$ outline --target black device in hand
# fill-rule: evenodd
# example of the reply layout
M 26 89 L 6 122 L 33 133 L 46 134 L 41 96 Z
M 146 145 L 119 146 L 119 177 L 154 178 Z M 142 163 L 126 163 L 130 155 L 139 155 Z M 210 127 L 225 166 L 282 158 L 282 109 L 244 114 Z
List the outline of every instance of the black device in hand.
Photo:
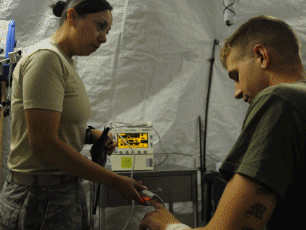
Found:
M 106 142 L 108 138 L 108 133 L 110 129 L 111 128 L 107 127 L 105 128 L 104 128 L 103 132 L 99 139 L 93 144 L 90 150 L 91 155 L 92 157 L 92 161 L 104 167 L 106 163 L 107 157 L 107 149 L 105 145 Z M 100 184 L 97 185 L 97 190 L 95 185 L 94 183 L 94 187 L 95 195 L 96 199 L 93 201 L 94 203 L 93 215 L 95 215 L 99 198 L 100 190 Z
M 110 129 L 109 127 L 105 127 L 103 132 L 99 139 L 93 144 L 90 151 L 92 158 L 93 161 L 104 167 L 106 163 L 107 157 L 107 149 L 105 145 L 106 142 L 108 138 L 108 133 Z

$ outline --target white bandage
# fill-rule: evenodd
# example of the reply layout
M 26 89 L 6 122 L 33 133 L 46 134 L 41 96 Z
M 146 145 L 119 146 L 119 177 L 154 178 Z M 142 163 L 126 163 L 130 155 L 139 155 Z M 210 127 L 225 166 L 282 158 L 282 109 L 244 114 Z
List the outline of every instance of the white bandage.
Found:
M 167 226 L 166 230 L 180 230 L 191 229 L 190 227 L 184 224 L 169 224 L 171 225 Z

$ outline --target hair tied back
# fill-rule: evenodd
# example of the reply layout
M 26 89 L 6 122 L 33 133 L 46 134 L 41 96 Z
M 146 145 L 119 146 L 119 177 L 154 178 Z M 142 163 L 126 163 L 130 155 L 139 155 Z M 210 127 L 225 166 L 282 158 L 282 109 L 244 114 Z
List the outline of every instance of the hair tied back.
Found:
M 58 17 L 61 17 L 62 14 L 66 5 L 66 2 L 64 1 L 58 1 L 57 3 L 53 5 L 53 14 Z

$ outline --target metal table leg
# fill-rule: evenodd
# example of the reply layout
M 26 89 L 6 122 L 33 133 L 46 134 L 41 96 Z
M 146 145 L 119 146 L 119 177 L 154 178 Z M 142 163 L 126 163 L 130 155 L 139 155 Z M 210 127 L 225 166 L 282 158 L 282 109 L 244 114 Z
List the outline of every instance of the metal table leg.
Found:
M 99 220 L 100 228 L 98 229 L 102 230 L 105 230 L 105 207 L 103 205 L 103 187 L 104 186 L 100 185 L 101 186 L 100 190 L 99 201 Z
M 93 202 L 95 201 L 93 199 L 94 195 L 93 190 L 94 192 L 94 184 L 92 183 L 90 183 L 90 199 L 89 204 L 90 202 L 89 214 L 90 226 L 90 230 L 94 230 L 94 220 L 92 212 L 94 206 Z

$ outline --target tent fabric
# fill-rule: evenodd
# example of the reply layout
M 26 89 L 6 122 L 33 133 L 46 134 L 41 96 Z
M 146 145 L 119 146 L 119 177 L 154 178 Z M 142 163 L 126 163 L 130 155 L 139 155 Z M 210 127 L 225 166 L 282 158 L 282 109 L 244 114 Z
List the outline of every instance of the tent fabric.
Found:
M 306 11 L 306 0 L 272 0 L 258 1 L 244 0 L 236 1 L 235 8 L 236 15 L 234 23 L 231 27 L 225 25 L 223 15 L 224 8 L 222 0 L 109 0 L 113 8 L 113 24 L 106 43 L 101 46 L 99 50 L 87 57 L 74 57 L 77 70 L 84 82 L 92 107 L 92 114 L 88 124 L 101 129 L 113 122 L 150 121 L 161 138 L 160 144 L 158 135 L 154 135 L 154 152 L 156 165 L 166 157 L 165 151 L 170 154 L 167 163 L 194 167 L 193 157 L 196 157 L 196 167 L 200 166 L 199 117 L 204 121 L 210 62 L 214 40 L 218 39 L 220 44 L 216 46 L 209 106 L 206 149 L 207 170 L 216 170 L 216 164 L 224 159 L 239 134 L 248 104 L 234 99 L 234 86 L 220 62 L 219 54 L 225 38 L 229 37 L 235 29 L 253 16 L 264 15 L 276 16 L 290 24 L 299 36 L 302 44 L 301 54 L 304 66 L 306 61 Z M 59 20 L 52 13 L 49 0 L 14 1 L 10 0 L 0 0 L 0 20 L 15 20 L 17 47 L 23 49 L 52 35 L 58 27 Z M 127 218 L 121 208 L 107 209 L 106 215 L 107 219 L 106 229 L 122 229 Z M 1 180 L 2 184 L 8 173 L 6 162 L 9 153 L 10 133 L 10 117 L 7 117 L 4 126 L 4 155 Z M 136 207 L 131 223 L 127 229 L 135 229 L 145 212 L 151 208 Z M 177 204 L 175 208 L 176 213 L 192 212 L 192 206 Z M 89 146 L 85 146 L 82 153 L 90 158 Z M 88 197 L 88 182 L 84 181 Z M 130 208 L 124 208 L 129 214 Z

